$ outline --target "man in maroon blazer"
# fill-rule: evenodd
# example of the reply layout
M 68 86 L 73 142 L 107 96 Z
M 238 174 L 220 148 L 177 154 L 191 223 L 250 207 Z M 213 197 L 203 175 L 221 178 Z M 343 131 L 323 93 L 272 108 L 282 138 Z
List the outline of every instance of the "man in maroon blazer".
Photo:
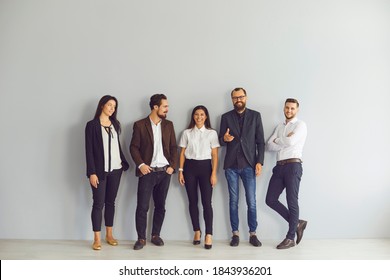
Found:
M 153 195 L 154 205 L 154 210 L 151 242 L 158 246 L 163 246 L 164 243 L 160 236 L 161 229 L 165 214 L 165 203 L 170 183 L 171 175 L 175 170 L 178 156 L 176 140 L 173 123 L 165 118 L 168 112 L 168 104 L 167 97 L 162 94 L 155 94 L 150 99 L 149 104 L 152 112 L 147 117 L 134 123 L 133 134 L 130 146 L 130 153 L 136 165 L 136 176 L 139 177 L 137 196 L 136 223 L 136 227 L 138 238 L 134 246 L 134 250 L 142 249 L 146 244 L 146 237 L 147 215 L 149 208 L 150 197 Z

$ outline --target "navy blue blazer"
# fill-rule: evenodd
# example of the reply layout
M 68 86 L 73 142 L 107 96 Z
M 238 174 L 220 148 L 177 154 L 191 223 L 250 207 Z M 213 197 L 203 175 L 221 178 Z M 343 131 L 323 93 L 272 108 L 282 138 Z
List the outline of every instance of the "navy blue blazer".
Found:
M 240 135 L 240 129 L 238 119 L 237 119 L 235 110 L 230 111 L 222 115 L 219 136 L 220 144 L 227 147 L 224 163 L 224 169 L 230 168 L 236 161 L 237 153 L 241 145 L 245 158 L 254 170 L 257 163 L 263 164 L 264 160 L 265 142 L 261 114 L 258 112 L 247 108 L 242 130 L 242 135 Z M 230 142 L 224 142 L 223 138 L 228 127 L 230 130 L 230 134 L 235 138 Z
M 96 174 L 99 180 L 104 180 L 106 175 L 104 169 L 104 151 L 102 134 L 101 125 L 99 119 L 93 119 L 86 124 L 85 133 L 85 139 L 86 161 L 86 166 L 87 170 L 86 174 L 88 178 L 93 174 Z M 118 141 L 120 153 L 121 162 L 123 170 L 126 170 L 130 167 L 122 151 L 118 136 Z

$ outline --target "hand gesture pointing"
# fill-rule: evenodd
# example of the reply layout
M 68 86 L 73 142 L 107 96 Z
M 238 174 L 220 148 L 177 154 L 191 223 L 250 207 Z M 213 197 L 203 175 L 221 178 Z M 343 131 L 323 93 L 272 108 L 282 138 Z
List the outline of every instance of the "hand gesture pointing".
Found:
M 224 142 L 231 142 L 234 138 L 234 136 L 230 135 L 230 130 L 228 127 L 225 134 L 224 135 L 224 139 L 223 137 Z

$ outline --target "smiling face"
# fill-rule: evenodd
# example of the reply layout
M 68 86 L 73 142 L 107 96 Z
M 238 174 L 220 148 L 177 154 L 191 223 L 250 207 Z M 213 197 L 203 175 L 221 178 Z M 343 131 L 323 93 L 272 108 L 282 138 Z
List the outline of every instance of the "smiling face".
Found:
M 204 125 L 207 118 L 206 114 L 203 109 L 200 109 L 196 110 L 193 116 L 193 118 L 197 127 L 200 128 Z
M 111 99 L 103 105 L 101 114 L 107 116 L 107 117 L 111 117 L 115 111 L 116 109 L 116 104 L 115 100 Z
M 290 102 L 286 102 L 285 105 L 284 109 L 284 113 L 287 122 L 294 118 L 298 112 L 299 110 L 297 103 Z
M 232 102 L 236 111 L 241 112 L 245 109 L 247 97 L 245 93 L 241 88 L 240 90 L 234 91 L 231 93 Z

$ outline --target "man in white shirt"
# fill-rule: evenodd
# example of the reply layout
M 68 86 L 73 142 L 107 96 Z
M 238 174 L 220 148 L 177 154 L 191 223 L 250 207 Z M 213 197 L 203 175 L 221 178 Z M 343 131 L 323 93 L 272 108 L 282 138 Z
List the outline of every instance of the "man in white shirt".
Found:
M 150 99 L 149 105 L 152 112 L 145 118 L 135 122 L 130 147 L 130 153 L 136 165 L 136 176 L 139 177 L 137 196 L 136 223 L 138 238 L 134 246 L 134 250 L 141 250 L 146 244 L 147 213 L 149 209 L 150 198 L 153 197 L 154 203 L 154 210 L 152 226 L 152 233 L 151 242 L 157 246 L 161 246 L 165 245 L 160 235 L 161 228 L 165 217 L 165 203 L 169 187 L 171 176 L 175 169 L 177 164 L 177 149 L 176 140 L 173 123 L 166 119 L 168 111 L 168 104 L 167 97 L 163 94 L 155 94 Z
M 307 129 L 306 125 L 303 121 L 298 120 L 296 116 L 299 110 L 299 103 L 296 99 L 288 98 L 285 102 L 284 111 L 285 121 L 277 126 L 273 134 L 267 142 L 267 150 L 277 152 L 277 163 L 273 170 L 273 174 L 270 180 L 266 198 L 266 204 L 281 215 L 289 224 L 289 229 L 285 238 L 277 247 L 277 249 L 285 249 L 293 247 L 300 242 L 308 221 L 299 220 L 299 207 L 298 202 L 299 186 L 303 170 L 302 167 L 302 152 L 307 134 Z M 280 202 L 279 198 L 284 189 L 286 189 L 287 207 Z M 297 240 L 295 244 L 295 235 L 297 235 Z

